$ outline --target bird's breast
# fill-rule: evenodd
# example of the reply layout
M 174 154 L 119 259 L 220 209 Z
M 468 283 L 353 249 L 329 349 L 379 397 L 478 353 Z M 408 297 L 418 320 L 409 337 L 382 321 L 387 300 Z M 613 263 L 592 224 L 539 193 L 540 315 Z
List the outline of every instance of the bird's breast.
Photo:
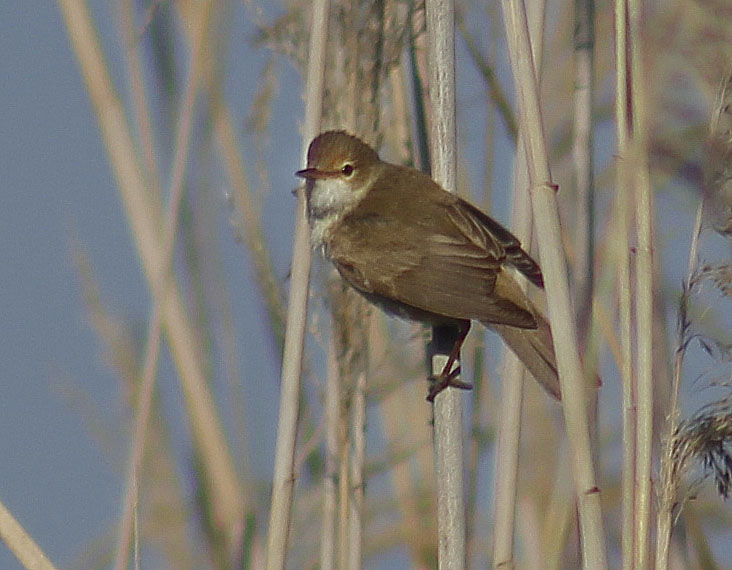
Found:
M 312 248 L 320 250 L 322 254 L 328 257 L 328 246 L 333 229 L 336 225 L 340 216 L 336 214 L 329 215 L 315 218 L 313 217 L 310 218 L 310 240 Z

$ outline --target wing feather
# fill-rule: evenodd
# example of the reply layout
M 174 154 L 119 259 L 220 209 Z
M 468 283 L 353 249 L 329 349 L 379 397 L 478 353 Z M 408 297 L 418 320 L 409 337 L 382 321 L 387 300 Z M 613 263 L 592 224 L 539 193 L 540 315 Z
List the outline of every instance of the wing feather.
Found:
M 419 216 L 395 216 L 394 210 L 369 208 L 364 204 L 343 218 L 332 233 L 338 237 L 328 243 L 327 254 L 345 279 L 364 294 L 395 300 L 422 310 L 456 319 L 472 319 L 527 328 L 536 328 L 536 322 L 528 303 L 521 303 L 496 295 L 496 281 L 507 258 L 501 243 L 483 227 L 483 220 L 474 216 L 472 210 L 461 207 L 464 203 L 441 191 L 451 199 L 437 203 L 437 212 L 433 207 L 435 201 L 423 201 Z M 430 232 L 423 231 L 428 224 Z

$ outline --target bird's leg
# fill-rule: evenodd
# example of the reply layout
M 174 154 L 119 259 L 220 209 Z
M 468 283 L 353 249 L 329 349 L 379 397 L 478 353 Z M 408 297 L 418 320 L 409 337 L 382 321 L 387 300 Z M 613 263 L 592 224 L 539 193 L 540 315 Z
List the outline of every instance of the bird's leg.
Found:
M 449 386 L 467 390 L 472 389 L 472 385 L 458 379 L 461 369 L 459 365 L 453 370 L 453 366 L 459 358 L 461 348 L 470 330 L 470 321 L 467 321 L 458 328 L 458 334 L 443 370 L 439 375 L 433 375 L 429 377 L 430 385 L 427 400 L 433 402 L 436 396 L 443 390 Z

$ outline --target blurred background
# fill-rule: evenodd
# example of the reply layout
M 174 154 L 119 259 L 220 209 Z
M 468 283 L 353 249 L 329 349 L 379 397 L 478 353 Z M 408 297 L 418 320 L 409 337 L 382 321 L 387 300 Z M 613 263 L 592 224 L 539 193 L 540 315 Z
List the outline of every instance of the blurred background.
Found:
M 153 301 L 135 220 L 148 215 L 163 238 L 162 208 L 167 204 L 200 7 L 195 2 L 88 2 L 112 98 L 95 107 L 89 93 L 103 77 L 83 78 L 69 23 L 82 17 L 63 18 L 61 4 L 4 2 L 0 7 L 0 63 L 5 80 L 0 91 L 0 398 L 0 500 L 59 568 L 108 568 L 114 559 L 137 395 Z M 206 568 L 261 567 L 266 530 L 278 410 L 281 343 L 296 201 L 294 171 L 302 166 L 303 85 L 310 10 L 309 2 L 216 2 L 208 9 L 190 137 L 174 261 L 179 300 L 214 415 L 201 420 L 206 407 L 194 398 L 164 333 L 142 479 L 140 512 L 144 568 Z M 649 6 L 644 33 L 651 178 L 655 194 L 656 377 L 660 399 L 667 396 L 677 342 L 676 327 L 696 213 L 709 173 L 709 125 L 720 84 L 728 77 L 732 57 L 732 9 L 728 3 L 673 0 L 659 12 Z M 365 568 L 434 567 L 435 520 L 429 420 L 421 352 L 426 333 L 405 324 L 383 319 L 378 325 L 385 342 L 378 371 L 367 386 Z M 458 1 L 458 122 L 460 191 L 510 226 L 515 107 L 499 5 Z M 619 562 L 620 390 L 610 222 L 616 193 L 615 178 L 613 5 L 600 1 L 596 7 L 594 135 L 596 322 L 590 334 L 603 384 L 599 402 L 598 441 L 611 561 Z M 363 74 L 376 62 L 364 46 L 373 44 L 371 34 L 384 33 L 379 70 L 381 86 L 376 136 L 385 159 L 419 165 L 417 88 L 425 38 L 419 24 L 420 3 L 369 3 L 332 2 L 329 65 L 347 70 L 353 54 L 338 44 L 344 30 L 382 14 L 383 28 L 359 27 Z M 717 276 L 692 290 L 681 399 L 684 418 L 727 392 L 730 379 L 730 302 L 728 201 L 708 209 L 699 243 L 699 266 L 712 264 Z M 300 442 L 291 568 L 317 568 L 323 456 L 323 393 L 333 287 L 327 265 L 314 260 Z M 564 443 L 561 412 L 532 384 L 526 386 L 518 525 L 519 567 L 529 567 L 541 532 L 562 534 L 566 568 L 576 567 L 576 531 L 572 509 L 559 520 L 548 497 L 556 496 Z M 573 51 L 573 3 L 550 2 L 547 13 L 542 90 L 546 129 L 572 269 L 577 208 L 572 159 Z M 492 472 L 501 349 L 494 336 L 474 327 L 465 370 L 485 387 L 466 395 L 472 528 L 471 563 L 484 568 L 490 558 Z M 709 482 L 696 487 L 676 536 L 677 567 L 732 568 L 732 512 Z M 100 119 L 120 105 L 144 174 L 147 205 L 132 206 L 124 176 L 110 158 L 120 132 L 100 133 Z M 224 483 L 212 482 L 210 448 L 200 423 L 208 420 L 223 457 Z M 335 80 L 326 96 L 325 128 L 347 125 Z M 5 545 L 1 544 L 0 569 L 23 568 Z M 228 515 L 237 519 L 233 539 L 222 526 Z M 230 489 L 232 507 L 221 507 Z

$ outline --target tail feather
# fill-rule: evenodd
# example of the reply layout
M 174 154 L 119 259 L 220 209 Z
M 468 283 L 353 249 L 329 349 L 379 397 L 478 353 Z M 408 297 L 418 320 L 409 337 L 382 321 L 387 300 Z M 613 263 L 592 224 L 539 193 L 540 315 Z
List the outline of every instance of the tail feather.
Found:
M 552 396 L 557 400 L 561 400 L 561 392 L 551 330 L 545 318 L 535 311 L 535 317 L 538 325 L 536 329 L 525 329 L 507 325 L 484 323 L 489 327 L 496 331 L 531 373 L 540 385 Z

